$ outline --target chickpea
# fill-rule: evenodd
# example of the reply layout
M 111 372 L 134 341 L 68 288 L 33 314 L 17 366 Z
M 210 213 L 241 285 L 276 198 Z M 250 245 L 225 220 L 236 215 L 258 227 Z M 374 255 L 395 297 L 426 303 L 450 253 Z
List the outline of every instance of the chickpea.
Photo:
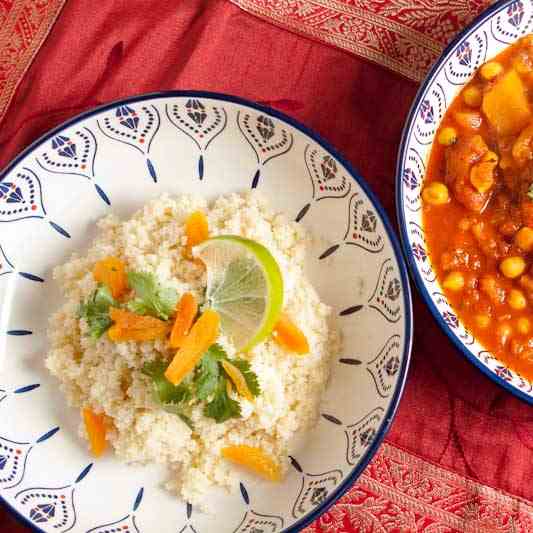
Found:
M 449 146 L 453 144 L 457 141 L 458 135 L 456 129 L 452 127 L 445 127 L 441 129 L 438 135 L 438 143 L 445 146 Z
M 520 317 L 517 321 L 516 327 L 518 332 L 521 334 L 525 335 L 529 333 L 531 325 L 529 319 L 525 317 Z
M 499 159 L 498 155 L 495 152 L 488 150 L 482 158 L 481 161 L 484 162 L 490 162 L 496 164 L 494 165 L 498 164 Z
M 480 89 L 476 86 L 473 85 L 466 88 L 463 93 L 463 99 L 466 104 L 471 107 L 477 108 L 481 105 L 482 101 L 482 94 Z
M 505 346 L 511 337 L 513 332 L 512 327 L 508 322 L 499 325 L 496 331 L 497 337 L 499 342 L 501 346 Z
M 508 296 L 507 301 L 510 307 L 515 310 L 521 310 L 525 309 L 527 305 L 527 301 L 525 296 L 523 292 L 517 289 L 511 289 Z
M 491 320 L 490 316 L 486 314 L 478 314 L 480 315 L 475 315 L 474 319 L 477 326 L 482 329 L 486 329 L 490 324 Z
M 465 280 L 463 275 L 461 272 L 453 271 L 447 275 L 443 282 L 443 286 L 444 288 L 455 292 L 459 291 L 463 289 L 465 284 Z
M 503 67 L 499 62 L 491 61 L 484 64 L 480 69 L 480 73 L 483 78 L 488 81 L 492 80 L 503 72 Z
M 533 250 L 533 229 L 526 226 L 524 226 L 516 233 L 515 238 L 515 244 L 521 249 L 526 252 L 529 252 Z
M 522 257 L 518 256 L 512 256 L 504 259 L 500 264 L 500 270 L 505 277 L 512 279 L 519 277 L 525 270 L 526 266 L 526 262 Z
M 448 189 L 446 185 L 440 182 L 432 182 L 425 187 L 422 193 L 422 197 L 424 201 L 431 205 L 442 205 L 448 203 L 449 199 L 449 193 Z

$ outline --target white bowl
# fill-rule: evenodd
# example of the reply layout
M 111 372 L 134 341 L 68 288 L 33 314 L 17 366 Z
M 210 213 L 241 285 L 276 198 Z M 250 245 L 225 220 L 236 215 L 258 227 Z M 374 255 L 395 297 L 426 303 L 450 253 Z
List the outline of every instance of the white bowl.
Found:
M 533 0 L 507 0 L 495 4 L 486 10 L 451 43 L 433 67 L 420 88 L 413 104 L 404 130 L 398 158 L 396 184 L 396 200 L 403 247 L 416 283 L 422 296 L 438 323 L 459 350 L 488 377 L 521 399 L 533 405 L 533 384 L 498 360 L 478 342 L 459 320 L 447 300 L 437 280 L 428 257 L 427 248 L 422 220 L 421 192 L 426 166 L 437 128 L 448 107 L 464 85 L 469 82 L 478 67 L 526 34 L 533 32 Z
M 406 270 L 394 235 L 383 211 L 367 186 L 344 159 L 316 135 L 293 120 L 273 110 L 227 96 L 196 92 L 176 92 L 142 96 L 105 106 L 75 118 L 37 141 L 11 164 L 0 179 L 0 209 L 2 260 L 0 271 L 1 328 L 0 377 L 0 498 L 34 529 L 47 532 L 66 531 L 172 533 L 183 531 L 209 532 L 260 532 L 298 531 L 317 517 L 350 487 L 376 451 L 393 418 L 406 377 L 412 337 L 411 302 Z M 215 490 L 211 496 L 213 514 L 203 514 L 161 489 L 164 473 L 160 468 L 124 465 L 110 454 L 94 463 L 77 435 L 79 413 L 68 409 L 55 381 L 44 368 L 47 317 L 60 301 L 50 270 L 76 250 L 85 250 L 94 235 L 94 221 L 111 211 L 125 217 L 161 193 L 198 193 L 210 197 L 252 187 L 262 190 L 276 207 L 301 221 L 319 238 L 308 259 L 308 274 L 323 300 L 335 308 L 344 339 L 342 355 L 333 363 L 332 378 L 322 405 L 320 420 L 293 458 L 291 471 L 281 484 L 269 484 L 243 474 L 240 493 L 228 495 Z

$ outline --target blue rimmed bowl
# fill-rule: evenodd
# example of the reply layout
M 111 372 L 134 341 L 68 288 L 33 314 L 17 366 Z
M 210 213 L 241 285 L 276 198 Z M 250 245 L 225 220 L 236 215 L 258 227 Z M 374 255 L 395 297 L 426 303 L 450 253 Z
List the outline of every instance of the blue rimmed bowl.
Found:
M 55 532 L 205 533 L 298 531 L 334 503 L 354 482 L 375 453 L 395 414 L 406 377 L 412 340 L 411 302 L 406 270 L 397 241 L 382 209 L 364 181 L 331 146 L 299 123 L 271 109 L 224 95 L 196 92 L 171 92 L 142 96 L 110 104 L 80 116 L 50 132 L 22 153 L 0 177 L 0 499 L 36 531 Z M 84 251 L 94 236 L 94 222 L 110 211 L 125 217 L 162 193 L 198 193 L 209 197 L 252 188 L 262 191 L 277 208 L 306 225 L 316 237 L 308 259 L 308 275 L 324 301 L 335 308 L 344 341 L 343 351 L 332 364 L 332 376 L 321 407 L 319 423 L 293 455 L 291 471 L 280 485 L 269 484 L 243 474 L 238 492 L 230 495 L 212 492 L 212 514 L 205 514 L 176 499 L 160 488 L 165 477 L 158 468 L 124 465 L 110 455 L 93 463 L 76 432 L 80 414 L 67 408 L 56 382 L 44 369 L 47 317 L 60 301 L 50 272 L 74 251 Z
M 458 349 L 477 367 L 491 379 L 521 399 L 533 405 L 533 383 L 509 368 L 497 359 L 479 343 L 459 320 L 440 287 L 429 259 L 422 218 L 421 189 L 432 145 L 438 126 L 448 107 L 464 85 L 470 81 L 478 67 L 526 34 L 533 32 L 533 0 L 504 0 L 496 3 L 485 11 L 450 44 L 433 67 L 420 88 L 410 111 L 401 142 L 397 165 L 396 188 L 397 210 L 403 247 L 412 273 L 420 293 L 440 326 Z

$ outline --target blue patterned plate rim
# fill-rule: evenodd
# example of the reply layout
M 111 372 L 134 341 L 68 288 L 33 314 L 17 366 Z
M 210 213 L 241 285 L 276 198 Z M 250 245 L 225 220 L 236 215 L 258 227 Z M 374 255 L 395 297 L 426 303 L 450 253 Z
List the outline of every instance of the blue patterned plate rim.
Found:
M 424 97 L 433 79 L 446 65 L 446 59 L 461 43 L 467 37 L 472 33 L 483 23 L 494 15 L 512 4 L 515 0 L 500 0 L 484 11 L 467 26 L 464 30 L 460 32 L 444 50 L 440 58 L 432 67 L 418 90 L 409 112 L 403 131 L 397 160 L 396 173 L 396 210 L 402 246 L 412 276 L 419 292 L 435 320 L 456 348 L 476 367 L 488 378 L 518 398 L 533 406 L 533 397 L 526 394 L 495 374 L 473 355 L 457 338 L 443 319 L 430 296 L 418 271 L 409 243 L 407 228 L 402 206 L 401 179 L 403 166 L 406 156 L 406 150 L 409 137 L 415 122 L 417 108 Z
M 147 100 L 172 97 L 184 97 L 207 98 L 233 103 L 255 109 L 283 121 L 311 138 L 343 165 L 351 176 L 362 189 L 378 212 L 392 246 L 400 274 L 405 310 L 405 336 L 402 361 L 399 377 L 387 411 L 374 441 L 347 477 L 318 507 L 286 529 L 281 533 L 296 533 L 310 524 L 331 507 L 356 481 L 377 451 L 389 429 L 398 407 L 405 386 L 411 355 L 413 337 L 412 300 L 408 272 L 400 244 L 384 209 L 374 193 L 366 182 L 345 157 L 317 133 L 290 116 L 267 106 L 259 104 L 237 96 L 214 92 L 193 90 L 171 90 L 143 94 L 118 100 L 97 107 L 80 114 L 60 124 L 37 139 L 19 154 L 12 161 L 0 174 L 0 182 L 22 160 L 40 146 L 59 132 L 88 118 L 121 105 L 125 105 Z M 46 533 L 30 522 L 5 500 L 0 493 L 0 503 L 30 529 L 39 533 Z

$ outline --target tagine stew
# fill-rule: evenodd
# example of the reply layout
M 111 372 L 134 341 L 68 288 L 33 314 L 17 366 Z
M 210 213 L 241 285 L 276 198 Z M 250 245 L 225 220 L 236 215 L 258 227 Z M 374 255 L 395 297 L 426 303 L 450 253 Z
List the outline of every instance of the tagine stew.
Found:
M 527 378 L 533 379 L 533 34 L 521 39 L 494 59 L 481 66 L 472 80 L 455 99 L 448 110 L 436 135 L 422 192 L 424 225 L 430 257 L 442 288 L 459 317 L 473 335 L 494 355 Z

